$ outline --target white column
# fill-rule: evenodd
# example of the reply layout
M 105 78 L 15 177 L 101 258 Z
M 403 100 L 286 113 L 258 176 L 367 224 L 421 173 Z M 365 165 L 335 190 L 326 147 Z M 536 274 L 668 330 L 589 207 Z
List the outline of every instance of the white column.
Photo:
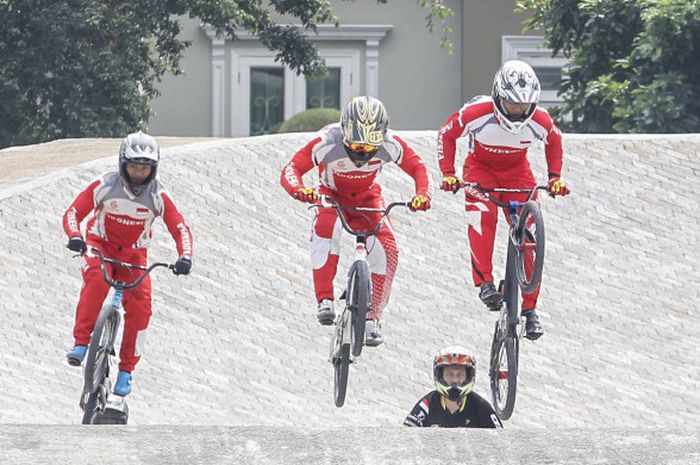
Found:
M 366 92 L 367 95 L 376 97 L 378 96 L 379 80 L 379 39 L 368 39 L 366 42 L 365 58 L 366 70 L 365 74 Z
M 226 40 L 222 38 L 211 38 L 212 44 L 212 59 L 211 57 L 212 68 L 212 136 L 219 137 L 224 137 L 224 123 L 225 103 L 224 99 L 225 93 L 225 75 L 224 71 L 225 57 L 225 46 Z

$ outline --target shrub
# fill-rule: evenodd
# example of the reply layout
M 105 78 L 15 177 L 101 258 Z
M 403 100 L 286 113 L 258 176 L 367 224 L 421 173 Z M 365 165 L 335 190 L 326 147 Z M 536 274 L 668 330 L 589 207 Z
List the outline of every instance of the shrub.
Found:
M 283 123 L 278 130 L 279 133 L 298 132 L 308 132 L 317 131 L 328 124 L 340 121 L 340 112 L 338 109 L 326 108 L 313 108 L 301 112 L 294 115 Z

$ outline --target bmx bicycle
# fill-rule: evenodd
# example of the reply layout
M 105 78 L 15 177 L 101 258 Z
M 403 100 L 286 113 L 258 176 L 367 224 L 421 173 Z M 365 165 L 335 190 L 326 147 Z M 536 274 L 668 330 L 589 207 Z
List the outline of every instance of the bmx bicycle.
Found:
M 520 340 L 523 336 L 524 325 L 522 325 L 519 306 L 519 293 L 530 293 L 536 290 L 541 281 L 545 249 L 545 230 L 540 206 L 532 199 L 538 190 L 547 191 L 547 186 L 536 186 L 531 189 L 483 188 L 477 184 L 465 183 L 465 188 L 473 188 L 478 190 L 498 206 L 505 209 L 509 225 L 505 278 L 499 283 L 499 291 L 503 297 L 502 301 L 498 306 L 499 316 L 496 322 L 491 348 L 489 375 L 494 410 L 503 421 L 509 419 L 513 411 L 516 397 Z M 530 194 L 525 202 L 515 201 L 502 202 L 492 196 L 490 193 Z
M 148 267 L 136 265 L 105 257 L 99 249 L 92 247 L 88 253 L 94 253 L 99 259 L 104 280 L 115 289 L 110 302 L 105 303 L 98 316 L 91 337 L 84 367 L 84 385 L 79 404 L 83 412 L 82 424 L 126 424 L 128 417 L 128 406 L 123 398 L 111 399 L 110 358 L 116 357 L 114 346 L 120 325 L 121 317 L 119 310 L 123 296 L 123 291 L 137 287 L 155 267 L 166 267 L 174 270 L 175 265 L 164 263 L 154 263 Z M 112 280 L 107 272 L 106 263 L 127 268 L 145 271 L 136 279 L 130 283 Z M 111 415 L 104 414 L 108 408 L 113 411 Z
M 366 240 L 376 234 L 392 209 L 398 206 L 408 207 L 410 202 L 392 202 L 385 208 L 359 207 L 346 207 L 338 205 L 332 197 L 321 195 L 319 199 L 321 203 L 310 206 L 310 208 L 335 208 L 346 232 L 355 236 L 355 255 L 348 272 L 347 285 L 340 298 L 345 300 L 345 306 L 340 316 L 336 318 L 334 332 L 331 340 L 329 360 L 334 369 L 334 399 L 336 407 L 342 407 L 345 401 L 349 372 L 349 366 L 362 352 L 365 336 L 366 316 L 372 300 L 372 287 L 371 276 L 367 259 Z M 379 213 L 380 217 L 375 227 L 371 230 L 355 230 L 350 227 L 343 213 L 345 211 Z

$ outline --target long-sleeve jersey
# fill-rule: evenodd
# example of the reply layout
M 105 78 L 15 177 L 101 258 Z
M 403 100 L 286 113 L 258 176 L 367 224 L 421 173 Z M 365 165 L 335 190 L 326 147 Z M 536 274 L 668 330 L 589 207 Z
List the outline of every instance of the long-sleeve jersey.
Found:
M 126 187 L 118 172 L 110 172 L 101 176 L 80 193 L 66 211 L 63 218 L 63 226 L 68 237 L 82 236 L 79 225 L 89 213 L 94 212 L 87 224 L 87 239 L 93 238 L 122 247 L 135 248 L 147 248 L 150 243 L 152 232 L 151 227 L 155 219 L 160 216 L 175 241 L 179 256 L 192 256 L 193 245 L 191 232 L 182 215 L 178 210 L 169 194 L 157 179 L 153 180 L 139 196 L 134 196 Z
M 354 194 L 366 192 L 375 184 L 375 179 L 384 164 L 391 162 L 395 163 L 414 179 L 416 194 L 432 197 L 433 190 L 431 181 L 425 165 L 419 156 L 399 137 L 391 131 L 387 131 L 383 144 L 371 160 L 358 169 L 347 154 L 343 145 L 340 124 L 336 123 L 327 126 L 318 132 L 315 137 L 295 154 L 289 163 L 284 166 L 280 182 L 291 196 L 303 185 L 301 177 L 315 166 L 319 168 L 320 181 L 322 185 L 340 194 Z
M 496 119 L 493 108 L 494 103 L 490 96 L 480 96 L 467 103 L 450 117 L 438 131 L 437 152 L 438 162 L 443 176 L 455 176 L 455 155 L 457 138 L 469 136 L 469 156 L 475 161 L 487 166 L 495 171 L 506 169 L 522 163 L 527 163 L 526 155 L 529 147 L 538 139 L 544 142 L 549 177 L 561 176 L 563 150 L 561 140 L 561 133 L 545 108 L 537 107 L 532 117 L 516 135 L 502 128 Z
M 475 392 L 471 392 L 462 400 L 457 411 L 453 414 L 447 409 L 444 397 L 435 389 L 419 400 L 404 421 L 404 426 L 433 427 L 446 427 L 451 428 L 456 427 L 479 428 L 502 428 L 502 424 L 489 403 Z

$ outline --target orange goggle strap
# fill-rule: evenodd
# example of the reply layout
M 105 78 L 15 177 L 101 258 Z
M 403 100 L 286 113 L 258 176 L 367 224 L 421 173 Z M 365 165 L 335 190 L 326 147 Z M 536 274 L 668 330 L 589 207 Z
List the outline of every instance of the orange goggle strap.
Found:
M 348 146 L 351 150 L 356 152 L 358 151 L 362 151 L 368 153 L 374 152 L 378 150 L 379 148 L 378 146 L 370 145 L 371 144 L 355 143 L 349 143 Z

